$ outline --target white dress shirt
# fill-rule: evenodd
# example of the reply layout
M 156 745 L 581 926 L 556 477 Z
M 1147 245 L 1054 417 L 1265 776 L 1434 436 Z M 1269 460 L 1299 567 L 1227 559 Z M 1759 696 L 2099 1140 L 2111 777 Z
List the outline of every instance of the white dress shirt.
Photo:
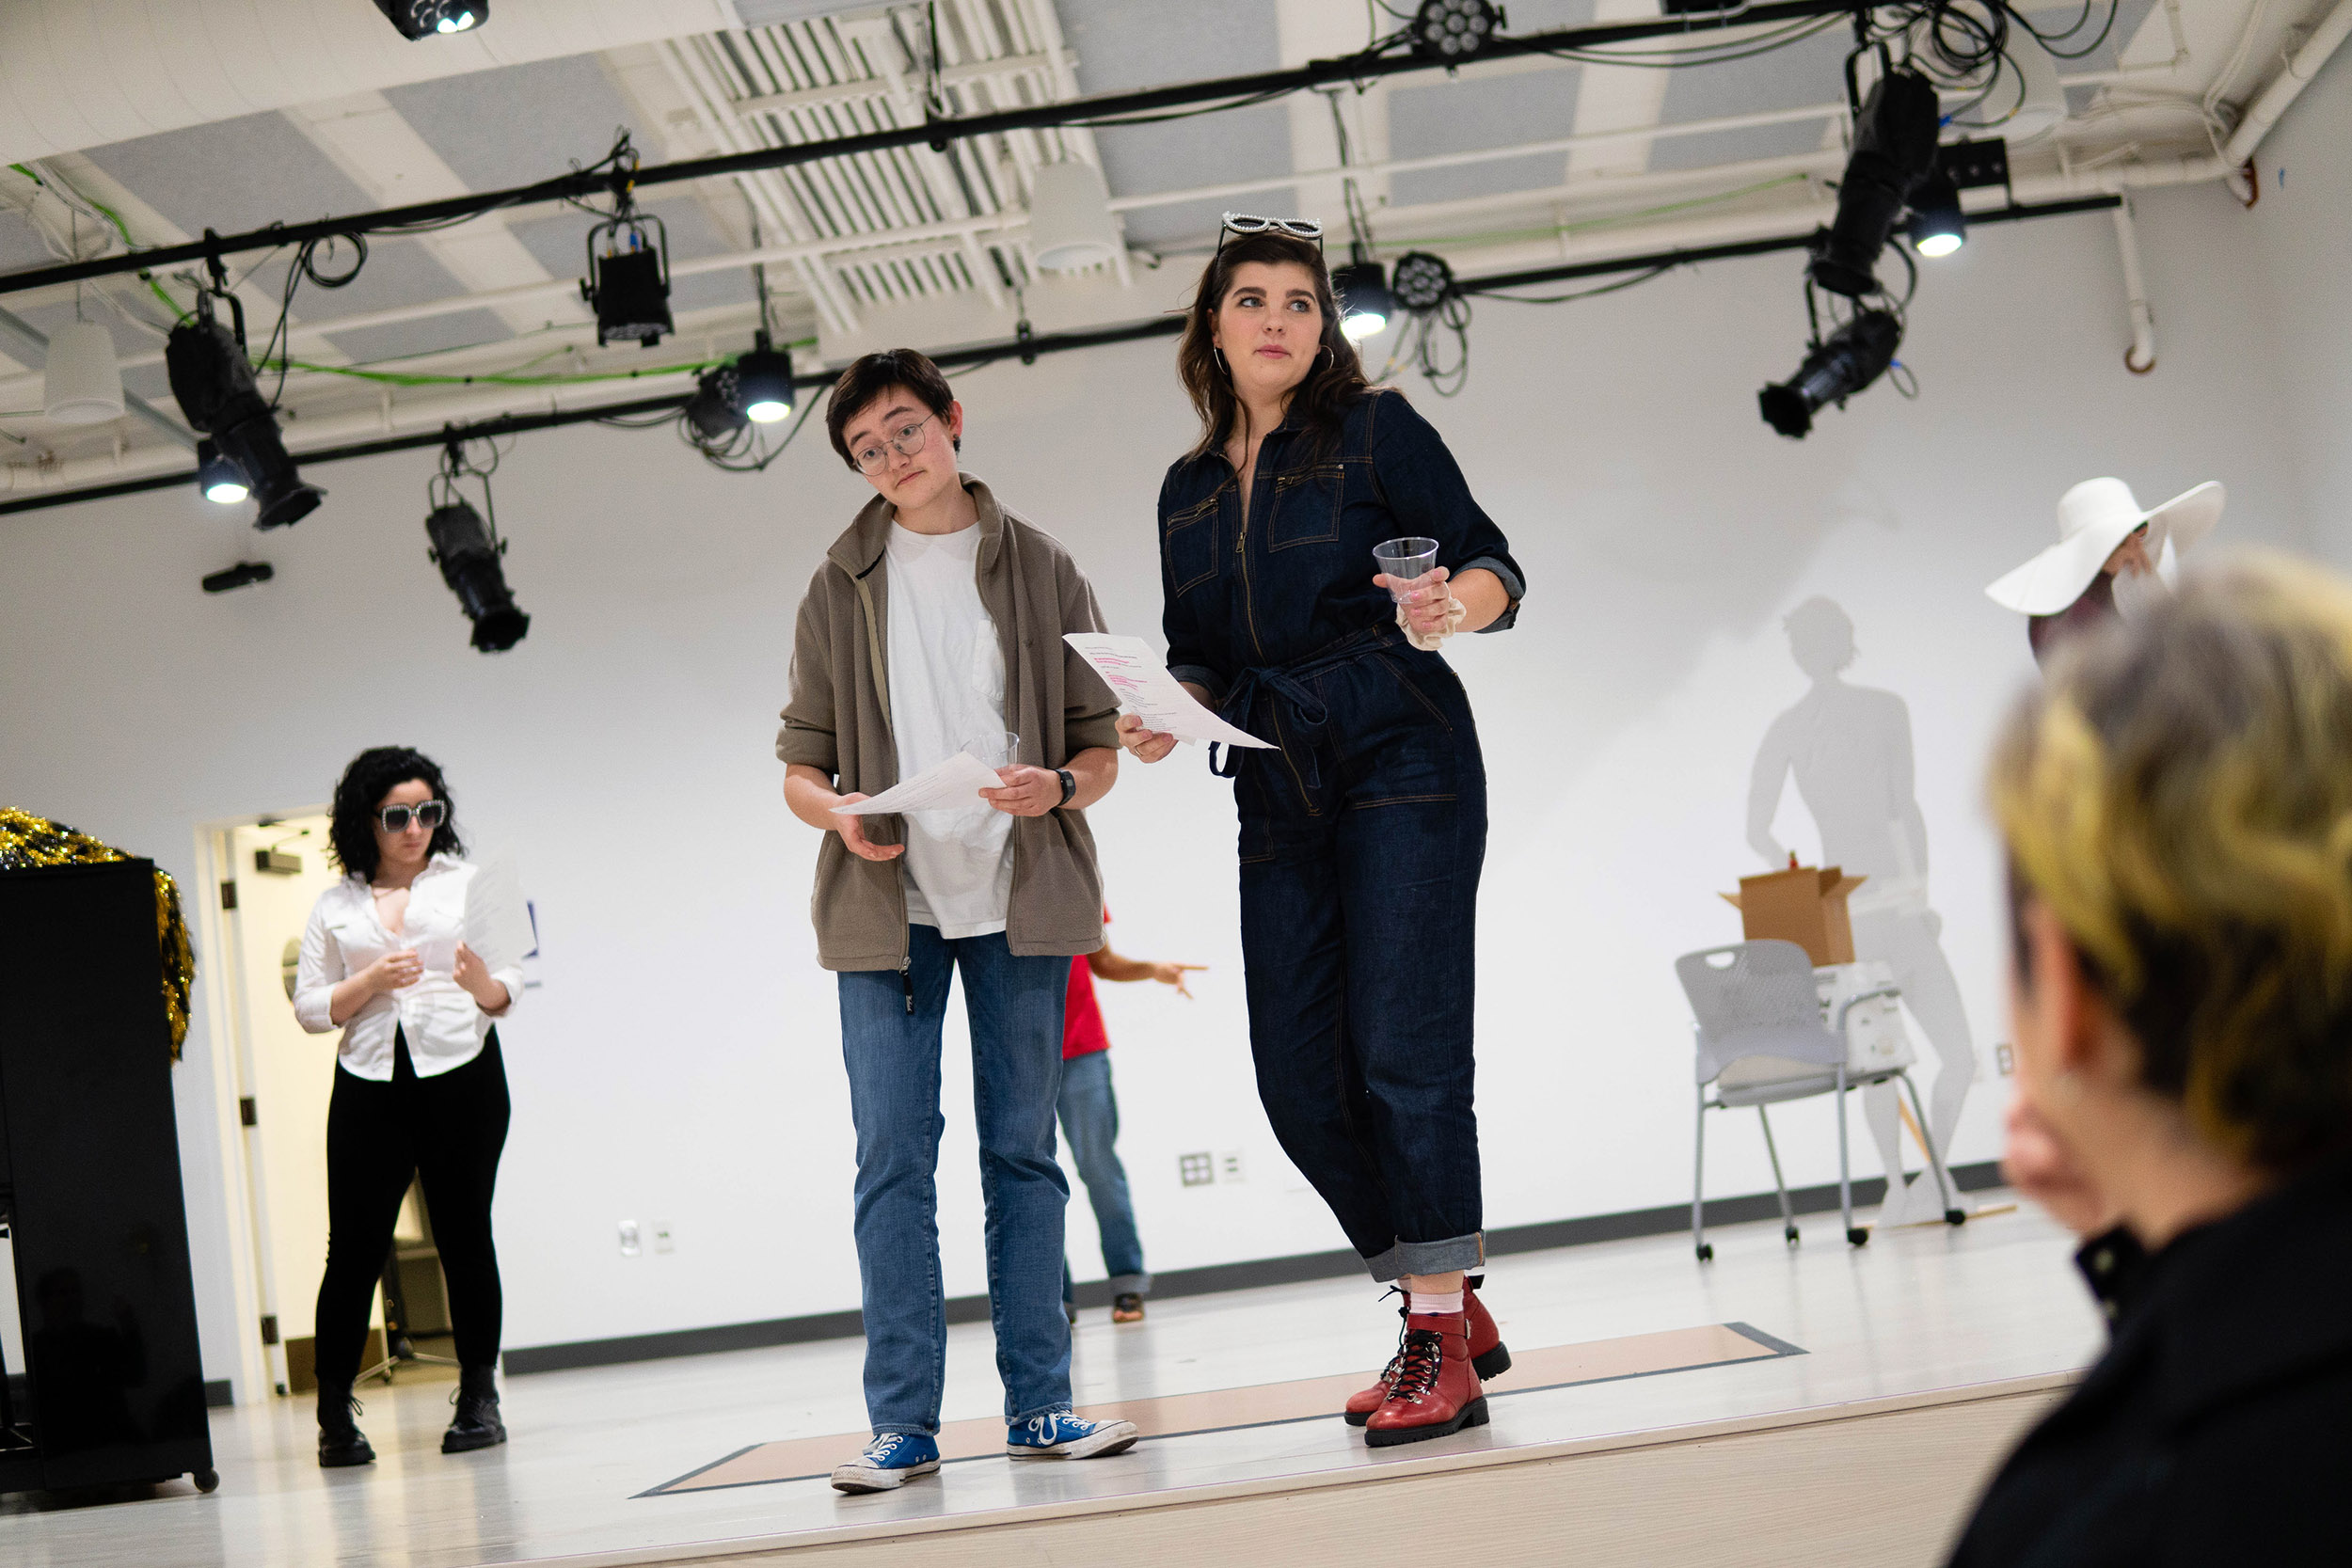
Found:
M 381 1082 L 393 1078 L 395 1029 L 404 1036 L 418 1077 L 433 1077 L 462 1066 L 478 1054 L 494 1021 L 453 978 L 456 948 L 461 940 L 508 992 L 508 1013 L 523 990 L 521 958 L 531 945 L 527 916 L 519 901 L 470 862 L 437 853 L 411 885 L 400 938 L 391 937 L 379 920 L 368 880 L 350 875 L 320 895 L 302 938 L 293 1006 L 300 1024 L 313 1035 L 332 1031 L 331 996 L 336 985 L 394 952 L 415 950 L 423 963 L 423 975 L 408 987 L 373 996 L 344 1023 L 339 1049 L 341 1066 L 358 1077 Z

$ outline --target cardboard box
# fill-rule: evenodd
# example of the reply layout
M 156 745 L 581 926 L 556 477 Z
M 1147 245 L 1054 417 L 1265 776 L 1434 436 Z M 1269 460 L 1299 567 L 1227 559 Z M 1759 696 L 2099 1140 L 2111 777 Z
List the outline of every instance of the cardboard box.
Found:
M 1740 892 L 1720 895 L 1741 911 L 1744 940 L 1786 940 L 1803 946 L 1817 968 L 1855 962 L 1848 903 L 1849 895 L 1867 879 L 1843 874 L 1841 869 L 1794 866 L 1787 870 L 1740 879 Z

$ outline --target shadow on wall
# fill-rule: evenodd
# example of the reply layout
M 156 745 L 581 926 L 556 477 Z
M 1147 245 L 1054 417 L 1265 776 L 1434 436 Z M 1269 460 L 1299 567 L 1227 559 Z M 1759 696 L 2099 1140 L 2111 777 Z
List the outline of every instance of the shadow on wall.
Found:
M 1901 696 L 1848 684 L 1841 675 L 1856 656 L 1852 621 L 1836 602 L 1817 595 L 1799 605 L 1785 620 L 1792 659 L 1813 683 L 1810 691 L 1772 721 L 1754 759 L 1747 806 L 1749 845 L 1774 868 L 1794 860 L 1771 831 L 1789 774 L 1822 839 L 1822 863 L 1868 879 L 1849 901 L 1856 959 L 1889 963 L 1905 1003 L 1942 1060 L 1930 1102 L 1930 1130 L 1938 1149 L 1948 1149 L 1977 1064 L 1958 984 L 1940 942 L 1942 920 L 1929 903 L 1927 828 L 1916 800 L 1910 711 Z M 1883 1226 L 1937 1218 L 1945 1206 L 1926 1173 L 1899 1194 L 1893 1189 L 1901 1168 L 1897 1087 L 1889 1081 L 1865 1090 L 1865 1110 L 1890 1179 L 1890 1194 L 1880 1222 Z

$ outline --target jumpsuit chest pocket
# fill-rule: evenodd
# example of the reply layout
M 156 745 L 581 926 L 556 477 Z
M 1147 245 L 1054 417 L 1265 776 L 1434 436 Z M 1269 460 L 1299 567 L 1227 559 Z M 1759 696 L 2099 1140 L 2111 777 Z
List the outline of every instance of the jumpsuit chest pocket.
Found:
M 1164 553 L 1171 594 L 1180 594 L 1216 576 L 1219 568 L 1219 492 L 1169 515 L 1162 527 Z
M 1274 476 L 1274 495 L 1267 532 L 1267 549 L 1273 551 L 1309 544 L 1336 542 L 1340 536 L 1340 525 L 1346 496 L 1347 464 L 1337 461 L 1312 464 Z

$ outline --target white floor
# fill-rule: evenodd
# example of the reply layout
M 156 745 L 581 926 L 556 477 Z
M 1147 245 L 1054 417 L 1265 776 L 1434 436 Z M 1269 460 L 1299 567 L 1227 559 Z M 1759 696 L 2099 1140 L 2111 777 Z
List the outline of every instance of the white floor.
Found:
M 846 1499 L 816 1481 L 644 1498 L 637 1494 L 755 1442 L 862 1429 L 858 1340 L 509 1379 L 504 1399 L 512 1444 L 479 1455 L 441 1456 L 449 1386 L 433 1383 L 362 1393 L 379 1463 L 364 1470 L 320 1472 L 308 1403 L 290 1401 L 214 1414 L 220 1491 L 201 1497 L 183 1482 L 139 1500 L 72 1506 L 0 1497 L 0 1561 L 20 1568 L 137 1562 L 150 1568 L 339 1562 L 481 1564 L 755 1540 L 855 1525 L 1393 1464 L 1440 1453 L 1643 1431 L 2062 1371 L 2089 1363 L 2102 1330 L 2067 1261 L 2072 1241 L 2031 1208 L 1969 1224 L 1884 1232 L 1860 1250 L 1839 1244 L 1835 1216 L 1814 1216 L 1801 1249 L 1784 1249 L 1776 1222 L 1713 1231 L 1716 1261 L 1699 1266 L 1685 1237 L 1654 1238 L 1502 1259 L 1491 1267 L 1487 1294 L 1510 1341 L 1531 1349 L 1719 1322 L 1742 1322 L 1804 1349 L 1807 1354 L 1493 1400 L 1493 1425 L 1454 1438 L 1375 1453 L 1336 1418 L 1152 1441 L 1115 1460 L 1015 1467 L 989 1458 L 956 1465 L 895 1495 Z M 1078 1403 L 1375 1370 L 1393 1345 L 1395 1317 L 1364 1281 L 1334 1281 L 1154 1303 L 1147 1324 L 1115 1328 L 1096 1311 L 1079 1328 L 1073 1364 Z M 952 1331 L 946 1419 L 983 1417 L 999 1408 L 987 1326 Z

